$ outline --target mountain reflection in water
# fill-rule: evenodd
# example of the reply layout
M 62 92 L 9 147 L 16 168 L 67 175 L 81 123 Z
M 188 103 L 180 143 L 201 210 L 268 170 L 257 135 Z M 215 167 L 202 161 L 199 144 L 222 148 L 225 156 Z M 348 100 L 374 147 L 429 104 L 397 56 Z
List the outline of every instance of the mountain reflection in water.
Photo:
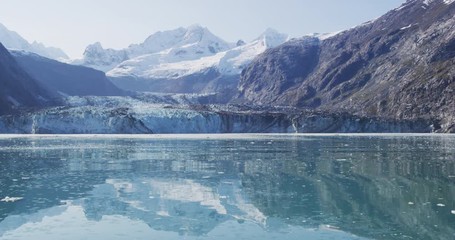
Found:
M 75 239 L 85 236 L 98 239 L 159 236 L 163 239 L 177 239 L 182 236 L 192 239 L 249 239 L 254 238 L 269 239 L 283 237 L 290 239 L 325 239 L 329 237 L 335 239 L 453 239 L 455 231 L 455 151 L 455 137 L 438 135 L 416 136 L 401 135 L 359 136 L 248 135 L 229 136 L 206 135 L 194 137 L 111 137 L 107 136 L 65 137 L 59 136 L 37 137 L 0 137 L 0 199 L 7 197 L 20 197 L 24 199 L 13 202 L 0 201 L 0 239 L 20 239 L 29 236 L 59 236 L 65 239 Z M 118 235 L 112 235 L 117 229 Z

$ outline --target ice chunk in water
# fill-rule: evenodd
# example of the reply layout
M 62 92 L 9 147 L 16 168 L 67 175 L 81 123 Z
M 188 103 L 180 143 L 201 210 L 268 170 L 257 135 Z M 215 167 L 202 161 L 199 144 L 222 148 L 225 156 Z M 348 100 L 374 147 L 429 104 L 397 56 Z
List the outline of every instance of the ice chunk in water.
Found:
M 23 199 L 22 197 L 12 197 L 6 196 L 6 197 L 0 200 L 2 202 L 14 202 L 19 201 Z

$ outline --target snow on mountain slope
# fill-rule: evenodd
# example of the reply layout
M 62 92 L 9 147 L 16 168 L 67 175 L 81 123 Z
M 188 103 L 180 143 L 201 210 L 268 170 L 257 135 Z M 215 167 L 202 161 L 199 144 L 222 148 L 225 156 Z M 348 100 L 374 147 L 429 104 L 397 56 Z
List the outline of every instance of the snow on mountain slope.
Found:
M 147 38 L 143 43 L 130 45 L 128 48 L 120 50 L 108 49 L 104 49 L 99 42 L 87 47 L 81 64 L 107 72 L 109 77 L 136 77 L 148 79 L 173 79 L 203 71 L 208 69 L 214 67 L 222 74 L 229 75 L 234 75 L 239 74 L 245 65 L 249 63 L 252 59 L 269 48 L 277 46 L 287 41 L 289 37 L 272 29 L 268 29 L 259 37 L 253 41 L 247 44 L 232 44 L 228 43 L 211 33 L 208 29 L 198 25 L 193 25 L 187 28 L 180 28 L 168 31 L 158 32 Z
M 146 39 L 143 43 L 130 45 L 128 48 L 120 50 L 107 49 L 103 49 L 100 43 L 96 43 L 87 47 L 82 61 L 82 65 L 92 67 L 106 72 L 114 68 L 119 64 L 125 61 L 129 64 L 137 62 L 146 62 L 145 66 L 140 67 L 141 71 L 150 64 L 156 65 L 164 62 L 166 63 L 184 61 L 198 59 L 202 57 L 211 56 L 219 52 L 226 51 L 233 46 L 211 33 L 208 29 L 198 25 L 193 25 L 187 28 L 180 28 L 173 30 L 155 33 Z
M 258 55 L 262 53 L 269 48 L 275 47 L 285 42 L 290 38 L 287 35 L 279 33 L 272 29 L 267 29 L 262 35 L 250 43 L 238 46 L 211 56 L 195 55 L 189 55 L 185 57 L 178 56 L 174 53 L 182 50 L 170 49 L 154 54 L 140 56 L 124 62 L 119 65 L 106 74 L 110 77 L 118 77 L 133 76 L 148 79 L 174 79 L 189 75 L 206 71 L 210 68 L 215 68 L 223 75 L 236 75 L 241 73 L 242 69 Z
M 68 56 L 60 49 L 52 47 L 47 47 L 41 43 L 36 42 L 30 43 L 19 35 L 19 34 L 6 28 L 5 26 L 0 23 L 0 42 L 8 49 L 17 50 L 21 50 L 38 54 L 45 57 L 57 60 L 69 60 Z
M 226 42 L 212 33 L 206 28 L 199 25 L 193 25 L 187 28 L 181 28 L 174 30 L 163 32 L 159 32 L 152 35 L 142 44 L 138 45 L 131 45 L 128 50 L 129 55 L 133 57 L 142 55 L 145 53 L 152 53 L 163 52 L 170 54 L 174 53 L 176 61 L 185 58 L 196 58 L 202 56 L 212 55 L 231 48 L 231 44 Z

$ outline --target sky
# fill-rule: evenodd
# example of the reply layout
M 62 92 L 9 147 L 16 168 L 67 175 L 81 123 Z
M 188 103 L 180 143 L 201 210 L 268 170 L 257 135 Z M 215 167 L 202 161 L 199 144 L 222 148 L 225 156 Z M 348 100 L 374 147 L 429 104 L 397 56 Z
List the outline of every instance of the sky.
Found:
M 122 49 L 134 43 L 143 42 L 147 37 L 155 32 L 198 24 L 208 28 L 211 32 L 229 42 L 235 42 L 240 39 L 247 41 L 253 40 L 269 27 L 288 34 L 292 37 L 298 37 L 312 33 L 328 33 L 347 29 L 378 17 L 390 10 L 402 4 L 405 0 L 66 0 L 65 0 L 0 0 L 0 22 L 9 29 L 15 31 L 30 42 L 35 40 L 49 46 L 62 48 L 72 58 L 80 58 L 88 45 L 97 42 L 101 42 L 104 48 Z

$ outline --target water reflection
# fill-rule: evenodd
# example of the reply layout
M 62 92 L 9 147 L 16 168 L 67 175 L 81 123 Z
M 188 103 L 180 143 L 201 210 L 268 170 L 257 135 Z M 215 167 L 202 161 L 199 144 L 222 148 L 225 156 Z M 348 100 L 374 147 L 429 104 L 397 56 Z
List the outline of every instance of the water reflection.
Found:
M 426 136 L 422 137 L 390 136 L 275 136 L 268 135 L 240 138 L 191 139 L 99 138 L 0 138 L 0 197 L 24 197 L 18 202 L 0 202 L 0 239 L 26 239 L 28 235 L 36 239 L 44 232 L 43 239 L 49 239 L 48 235 L 68 239 L 79 239 L 85 234 L 91 237 L 124 239 L 134 233 L 137 238 L 160 236 L 164 239 L 177 239 L 182 236 L 192 239 L 250 239 L 255 238 L 318 239 L 358 239 L 362 238 L 383 239 L 453 239 L 455 231 L 455 165 L 455 138 L 448 136 Z M 114 235 L 113 226 L 120 231 Z

